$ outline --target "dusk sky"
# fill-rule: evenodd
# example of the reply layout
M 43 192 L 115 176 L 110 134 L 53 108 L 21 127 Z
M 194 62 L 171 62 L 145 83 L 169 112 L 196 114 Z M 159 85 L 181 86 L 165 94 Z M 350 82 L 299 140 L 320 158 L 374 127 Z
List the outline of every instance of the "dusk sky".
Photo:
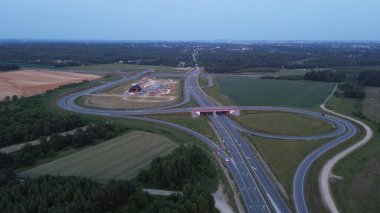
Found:
M 375 40 L 380 41 L 380 0 L 375 0 L 216 0 L 137 0 L 133 1 L 121 0 L 65 0 L 61 1 L 47 0 L 0 0 L 0 39 L 58 39 L 91 40 L 231 40 Z

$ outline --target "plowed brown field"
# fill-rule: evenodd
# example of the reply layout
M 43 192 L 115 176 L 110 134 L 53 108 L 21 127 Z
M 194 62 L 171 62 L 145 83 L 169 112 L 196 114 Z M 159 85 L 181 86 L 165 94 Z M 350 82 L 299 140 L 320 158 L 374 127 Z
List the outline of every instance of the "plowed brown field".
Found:
M 81 82 L 85 80 L 95 80 L 101 78 L 101 76 L 90 74 L 84 74 L 68 72 L 51 71 L 35 70 L 25 70 L 21 71 L 6 72 L 0 73 L 0 100 L 2 100 L 7 96 L 11 96 L 15 95 L 20 96 L 30 96 L 41 93 L 45 92 L 48 90 L 56 88 L 60 86 L 72 83 L 76 83 Z

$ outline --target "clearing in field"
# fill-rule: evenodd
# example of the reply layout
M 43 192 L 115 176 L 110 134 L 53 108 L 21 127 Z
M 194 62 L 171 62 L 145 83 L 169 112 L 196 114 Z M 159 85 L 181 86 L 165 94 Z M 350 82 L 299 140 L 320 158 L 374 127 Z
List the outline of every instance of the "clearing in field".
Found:
M 260 79 L 237 77 L 231 77 L 229 78 L 222 78 L 218 79 L 220 86 L 220 92 L 230 98 L 234 102 L 239 105 L 246 106 L 282 106 L 308 108 L 318 108 L 319 106 L 333 89 L 335 84 L 331 83 L 308 81 L 294 81 L 282 80 Z
M 87 80 L 93 80 L 100 79 L 101 76 L 89 74 L 83 74 L 68 72 L 49 71 L 35 70 L 26 70 L 22 71 L 5 72 L 0 73 L 0 100 L 2 100 L 7 96 L 11 96 L 15 95 L 20 96 L 30 96 L 45 92 L 63 85 L 81 82 Z
M 364 100 L 363 101 L 363 113 L 364 115 L 372 120 L 379 122 L 380 122 L 380 88 L 378 87 L 366 87 L 365 91 L 366 95 Z
M 260 131 L 269 133 L 291 135 L 300 136 L 315 135 L 329 132 L 333 131 L 333 126 L 325 121 L 308 116 L 294 114 L 290 113 L 282 112 L 271 112 L 249 111 L 250 112 L 245 112 L 240 116 L 234 116 L 233 118 L 238 121 L 238 123 L 247 128 Z
M 106 182 L 112 179 L 121 180 L 128 180 L 134 178 L 138 173 L 140 169 L 148 166 L 153 158 L 166 155 L 179 146 L 165 137 L 147 132 L 135 131 L 113 139 L 86 149 L 62 158 L 58 159 L 23 172 L 19 174 L 22 177 L 34 177 L 45 174 L 68 176 L 72 175 L 86 177 L 102 182 Z

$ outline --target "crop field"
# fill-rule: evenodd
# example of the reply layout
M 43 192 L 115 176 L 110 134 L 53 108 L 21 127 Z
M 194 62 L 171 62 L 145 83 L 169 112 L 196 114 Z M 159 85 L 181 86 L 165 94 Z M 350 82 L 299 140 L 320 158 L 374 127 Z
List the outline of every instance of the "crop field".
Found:
M 289 113 L 281 112 L 268 112 L 250 111 L 248 112 L 243 112 L 241 116 L 234 116 L 233 118 L 241 124 L 241 125 L 250 129 L 271 133 L 280 134 L 303 136 L 310 135 L 315 135 L 329 132 L 333 130 L 333 126 L 326 122 L 325 121 L 308 116 L 298 115 Z
M 0 100 L 4 99 L 7 96 L 17 95 L 18 96 L 30 96 L 42 93 L 47 91 L 67 84 L 74 83 L 78 83 L 87 80 L 93 80 L 100 79 L 101 76 L 89 74 L 83 74 L 68 72 L 49 71 L 39 70 L 25 70 L 21 71 L 6 72 L 0 73 Z
M 251 105 L 258 106 L 282 106 L 306 108 L 316 108 L 320 105 L 333 89 L 335 84 L 334 83 L 330 83 L 307 81 L 292 81 L 282 80 L 258 79 L 239 77 L 231 77 L 229 78 L 222 78 L 218 79 L 220 87 L 219 89 L 221 93 L 229 97 L 234 102 L 239 105 L 247 106 Z
M 166 155 L 179 146 L 165 137 L 147 132 L 135 131 L 113 139 L 59 159 L 50 162 L 25 171 L 19 174 L 22 177 L 34 177 L 47 174 L 68 176 L 72 175 L 86 177 L 102 182 L 106 182 L 112 179 L 127 180 L 134 178 L 138 173 L 140 169 L 148 166 L 153 158 Z

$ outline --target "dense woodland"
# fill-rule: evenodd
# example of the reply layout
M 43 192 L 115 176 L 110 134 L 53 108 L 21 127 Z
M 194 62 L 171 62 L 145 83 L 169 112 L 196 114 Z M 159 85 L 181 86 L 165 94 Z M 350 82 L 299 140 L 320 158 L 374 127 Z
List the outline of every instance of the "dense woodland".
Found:
M 271 44 L 261 43 L 256 44 L 220 44 L 214 45 L 210 44 L 206 47 L 201 47 L 198 56 L 198 63 L 206 67 L 206 71 L 223 73 L 234 72 L 238 72 L 242 69 L 253 67 L 294 68 L 327 68 L 338 67 L 361 66 L 380 65 L 380 43 L 366 43 L 362 44 L 358 43 L 275 43 Z
M 0 147 L 33 140 L 37 139 L 42 136 L 48 136 L 55 133 L 68 131 L 85 125 L 86 121 L 78 115 L 58 114 L 47 108 L 45 104 L 46 99 L 46 95 L 38 95 L 30 97 L 18 98 L 14 95 L 12 99 L 8 98 L 4 101 L 0 102 Z
M 125 63 L 152 65 L 159 65 L 176 66 L 181 62 L 185 62 L 187 66 L 194 66 L 190 48 L 184 43 L 97 43 L 82 43 L 68 42 L 64 43 L 52 42 L 28 42 L 24 43 L 14 42 L 9 43 L 0 43 L 0 61 L 12 63 L 30 63 L 43 65 L 66 66 L 75 66 L 89 64 L 98 64 L 115 63 L 121 61 Z
M 359 99 L 364 99 L 365 95 L 365 93 L 364 86 L 355 82 L 350 82 L 346 81 L 348 82 L 341 83 L 338 88 L 343 91 L 343 96 L 345 97 Z
M 327 42 L 315 43 L 237 43 L 202 43 L 180 42 L 148 42 L 144 43 L 120 42 L 89 42 L 85 43 L 75 42 L 14 42 L 0 42 L 0 61 L 11 63 L 30 63 L 43 65 L 66 66 L 76 66 L 88 64 L 98 64 L 113 63 L 121 61 L 125 63 L 137 64 L 177 66 L 181 62 L 185 62 L 185 66 L 194 66 L 191 52 L 197 52 L 198 64 L 205 67 L 207 72 L 238 72 L 242 69 L 254 67 L 275 68 L 324 68 L 380 65 L 380 43 L 331 43 Z
M 364 84 L 368 86 L 373 86 L 380 87 L 380 72 L 372 71 L 365 71 L 360 73 L 358 77 L 358 81 L 363 83 Z
M 141 172 L 139 176 L 139 181 L 145 186 L 153 183 L 157 186 L 181 190 L 183 195 L 178 194 L 165 197 L 153 197 L 138 189 L 130 183 L 123 181 L 114 181 L 102 186 L 95 182 L 88 179 L 76 177 L 65 177 L 43 176 L 33 179 L 19 180 L 11 170 L 0 170 L 0 212 L 104 212 L 108 211 L 133 213 L 138 212 L 177 213 L 200 213 L 217 212 L 214 206 L 214 201 L 211 195 L 210 186 L 202 186 L 207 183 L 212 185 L 216 185 L 216 174 L 215 169 L 205 152 L 194 146 L 188 147 L 182 146 L 166 157 L 156 159 L 151 165 L 151 169 Z M 175 184 L 170 184 L 171 180 Z
M 9 170 L 0 170 L 0 212 L 28 212 L 32 213 L 39 212 L 98 212 L 100 213 L 116 209 L 128 203 L 128 201 L 136 192 L 136 188 L 132 185 L 124 181 L 110 182 L 105 186 L 101 186 L 97 183 L 88 179 L 77 177 L 63 177 L 43 176 L 33 179 L 27 179 L 23 181 L 18 180 L 14 173 Z
M 347 78 L 344 73 L 340 72 L 332 71 L 309 71 L 303 76 L 304 80 L 322 81 L 327 82 L 341 82 L 345 80 Z

